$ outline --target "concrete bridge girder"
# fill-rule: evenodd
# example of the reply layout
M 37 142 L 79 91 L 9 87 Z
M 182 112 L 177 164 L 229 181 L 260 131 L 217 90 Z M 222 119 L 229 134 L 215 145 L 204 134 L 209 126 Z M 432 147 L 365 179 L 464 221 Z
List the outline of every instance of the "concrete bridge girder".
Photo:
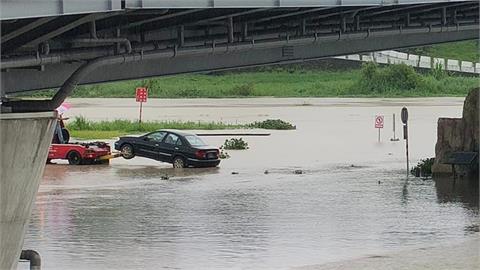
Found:
M 56 121 L 56 113 L 52 112 L 44 113 L 12 114 L 0 114 L 0 163 L 1 167 L 0 178 L 0 269 L 17 269 L 17 265 L 23 245 L 24 234 L 27 227 L 32 208 L 44 169 Z
M 114 65 L 106 65 L 104 69 L 109 72 L 93 72 L 85 76 L 80 83 L 85 84 L 114 81 L 125 79 L 133 79 L 182 73 L 201 72 L 262 65 L 303 61 L 348 54 L 392 49 L 402 47 L 419 46 L 434 43 L 471 39 L 479 37 L 478 26 L 466 26 L 461 28 L 447 27 L 404 31 L 400 30 L 377 32 L 368 32 L 338 35 L 334 35 L 326 38 L 318 38 L 312 37 L 300 39 L 282 40 L 274 42 L 254 44 L 244 43 L 236 45 L 229 44 L 193 49 L 164 50 L 158 51 L 154 50 L 130 55 L 128 58 L 136 58 L 128 61 L 121 61 Z M 1 85 L 6 94 L 28 90 L 60 87 L 63 83 L 82 63 L 77 62 L 72 63 L 58 63 L 45 66 L 44 71 L 21 69 L 14 69 L 1 73 Z M 285 48 L 289 48 L 289 53 L 285 54 Z M 60 56 L 57 61 L 61 62 Z

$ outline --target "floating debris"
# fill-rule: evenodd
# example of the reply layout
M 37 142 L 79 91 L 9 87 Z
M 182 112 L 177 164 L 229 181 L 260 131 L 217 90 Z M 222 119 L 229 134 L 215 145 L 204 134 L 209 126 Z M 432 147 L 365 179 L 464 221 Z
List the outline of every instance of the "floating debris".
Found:
M 301 170 L 296 170 L 295 169 L 294 174 L 303 174 L 305 173 Z
M 270 171 L 266 170 L 265 169 L 264 174 L 269 174 L 269 172 Z
M 234 171 L 230 174 L 234 175 L 238 175 L 240 173 L 235 171 Z
M 170 178 L 167 174 L 162 176 L 161 175 L 161 180 L 169 180 Z

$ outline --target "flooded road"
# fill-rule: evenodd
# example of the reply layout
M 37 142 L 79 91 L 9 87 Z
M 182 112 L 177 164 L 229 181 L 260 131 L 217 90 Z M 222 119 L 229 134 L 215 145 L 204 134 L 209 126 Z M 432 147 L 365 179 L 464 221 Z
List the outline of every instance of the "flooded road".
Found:
M 228 151 L 232 158 L 222 161 L 219 168 L 172 170 L 170 165 L 140 158 L 132 160 L 114 159 L 109 166 L 88 166 L 48 165 L 38 194 L 24 246 L 41 252 L 44 269 L 282 269 L 331 263 L 393 252 L 472 240 L 478 232 L 479 222 L 478 187 L 467 182 L 458 183 L 406 178 L 403 140 L 390 143 L 393 112 L 399 114 L 402 106 L 407 105 L 410 111 L 410 143 L 412 163 L 434 155 L 437 117 L 461 117 L 463 99 L 453 98 L 423 99 L 273 99 L 150 100 L 144 108 L 144 120 L 162 119 L 248 123 L 253 121 L 279 118 L 297 125 L 296 131 L 271 131 L 270 137 L 244 137 L 251 149 L 245 151 Z M 76 99 L 70 101 L 74 107 L 67 116 L 81 115 L 94 120 L 138 117 L 138 106 L 132 99 L 106 100 Z M 385 128 L 378 143 L 374 120 L 377 114 L 385 115 Z M 209 144 L 220 146 L 225 139 L 221 137 L 204 137 Z M 297 168 L 305 173 L 298 175 L 293 173 Z M 19 269 L 28 269 L 23 262 Z M 403 137 L 398 127 L 397 137 Z

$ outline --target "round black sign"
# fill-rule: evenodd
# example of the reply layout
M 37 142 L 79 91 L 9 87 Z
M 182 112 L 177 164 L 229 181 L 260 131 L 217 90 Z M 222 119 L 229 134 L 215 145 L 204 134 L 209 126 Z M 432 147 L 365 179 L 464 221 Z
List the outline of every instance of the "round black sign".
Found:
M 404 124 L 407 124 L 408 120 L 408 111 L 406 107 L 403 107 L 401 113 L 401 119 Z

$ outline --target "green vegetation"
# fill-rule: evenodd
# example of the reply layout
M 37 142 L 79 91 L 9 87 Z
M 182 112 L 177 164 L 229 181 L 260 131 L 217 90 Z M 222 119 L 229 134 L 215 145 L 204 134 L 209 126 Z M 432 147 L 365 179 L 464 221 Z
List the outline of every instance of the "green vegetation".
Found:
M 237 139 L 237 138 L 226 139 L 221 149 L 232 150 L 244 150 L 249 149 L 248 143 L 241 138 Z
M 136 134 L 150 132 L 161 129 L 194 130 L 219 130 L 232 129 L 251 128 L 253 127 L 267 129 L 285 129 L 286 126 L 294 126 L 289 123 L 281 120 L 267 120 L 259 123 L 278 123 L 275 125 L 266 125 L 262 127 L 251 124 L 242 125 L 238 124 L 231 124 L 219 122 L 169 121 L 148 121 L 140 123 L 135 121 L 127 120 L 100 121 L 96 122 L 92 121 L 80 116 L 75 118 L 67 124 L 67 127 L 73 137 L 81 139 L 105 139 L 117 137 L 127 134 Z
M 248 127 L 255 128 L 266 129 L 285 130 L 293 130 L 297 127 L 293 125 L 280 119 L 272 120 L 273 119 L 269 119 L 264 121 L 259 122 L 255 122 L 251 124 L 248 125 Z
M 440 44 L 429 46 L 420 47 L 402 50 L 409 53 L 434 57 L 453 59 L 467 61 L 476 62 L 480 62 L 479 40 L 468 40 L 470 41 L 465 41 L 449 43 Z
M 432 171 L 431 169 L 434 163 L 435 159 L 436 158 L 427 158 L 420 160 L 420 161 L 415 167 L 411 169 L 411 174 L 417 177 L 421 176 L 422 177 L 427 177 L 432 175 Z
M 384 67 L 379 67 L 372 64 L 368 64 L 359 70 L 329 71 L 296 68 L 292 69 L 284 68 L 263 68 L 255 72 L 229 73 L 218 75 L 182 75 L 171 77 L 162 77 L 146 80 L 136 80 L 77 87 L 72 97 L 82 97 L 97 98 L 114 97 L 133 98 L 136 86 L 149 86 L 149 96 L 153 98 L 212 98 L 269 96 L 274 97 L 411 97 L 434 96 L 465 96 L 471 88 L 478 87 L 479 81 L 478 77 L 470 77 L 454 76 L 442 71 L 440 75 L 433 72 L 426 74 L 420 74 L 410 67 L 403 65 L 392 65 Z M 35 96 L 51 96 L 52 91 L 36 92 Z

